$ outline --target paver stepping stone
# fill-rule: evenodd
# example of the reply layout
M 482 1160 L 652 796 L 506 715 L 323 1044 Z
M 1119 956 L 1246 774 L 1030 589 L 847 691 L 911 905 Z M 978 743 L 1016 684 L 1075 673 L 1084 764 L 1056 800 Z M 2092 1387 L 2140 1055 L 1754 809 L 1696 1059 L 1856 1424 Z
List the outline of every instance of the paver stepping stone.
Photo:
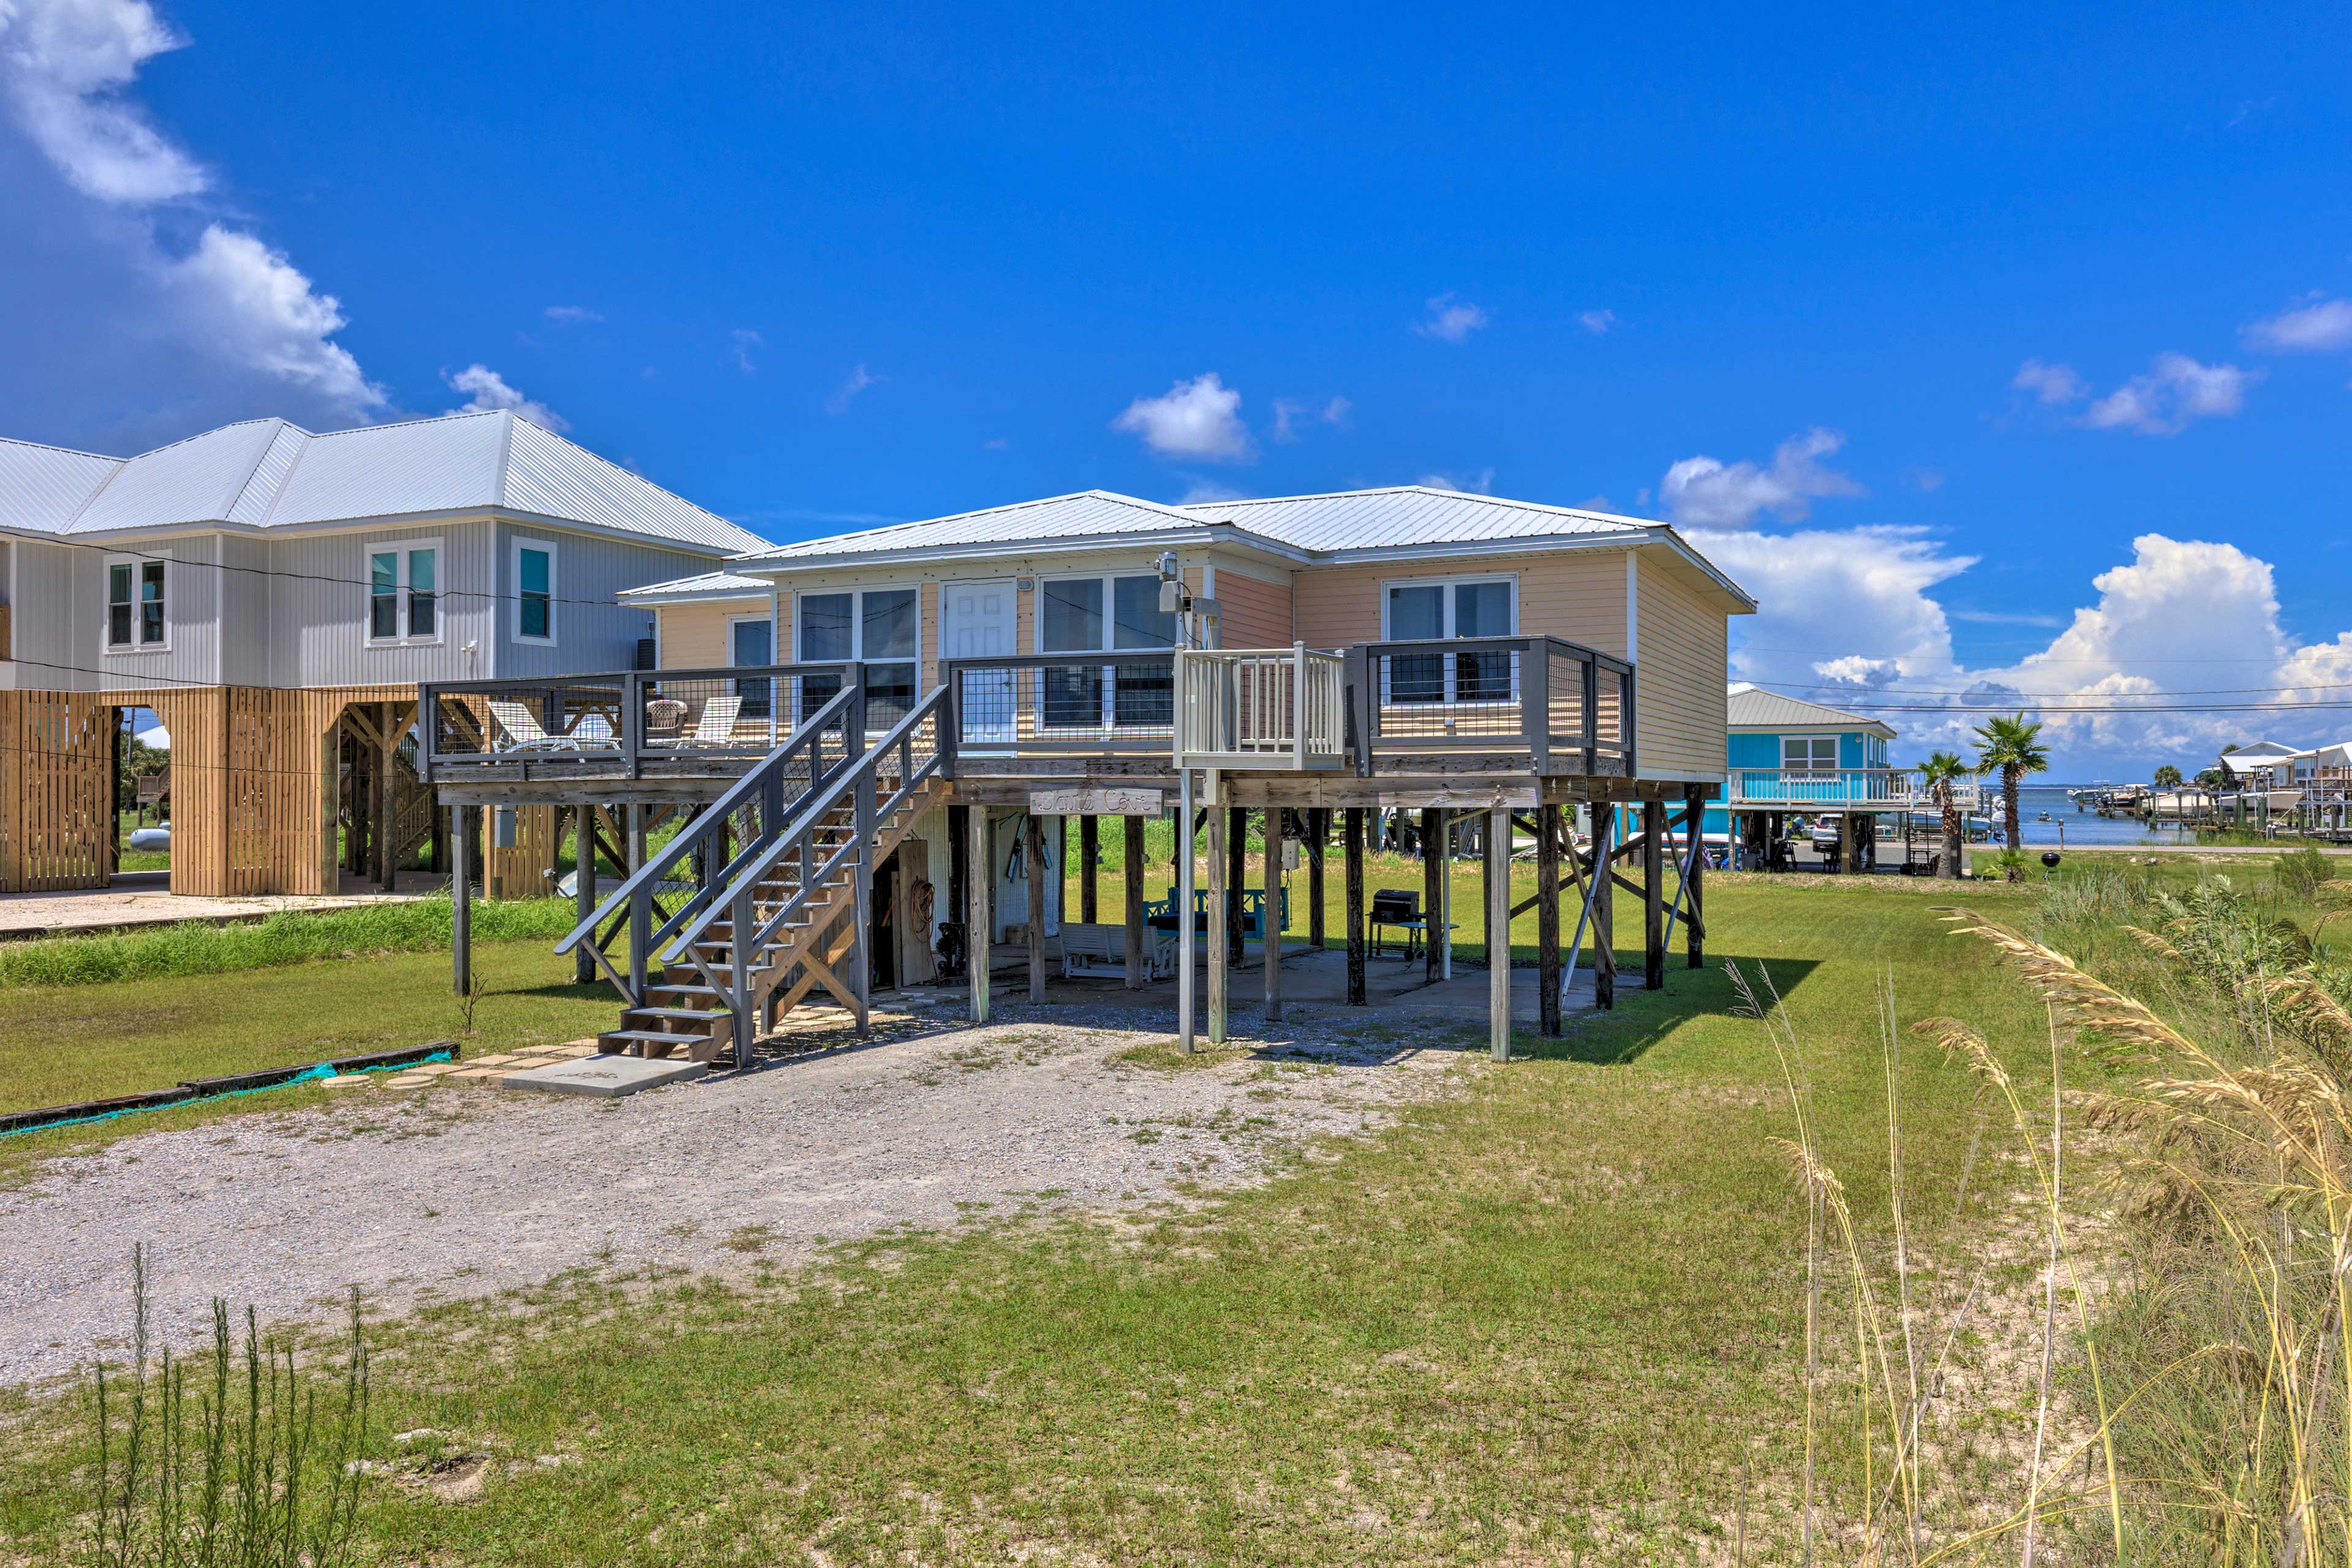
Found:
M 536 1089 L 554 1092 L 611 1099 L 645 1089 L 698 1078 L 711 1070 L 708 1063 L 664 1059 L 650 1059 L 606 1054 L 592 1054 L 591 1059 L 565 1059 L 527 1071 L 510 1072 L 499 1080 L 502 1089 Z
M 397 1089 L 415 1088 L 428 1086 L 435 1080 L 431 1075 L 403 1073 L 384 1079 L 384 1087 Z
M 331 1076 L 320 1080 L 325 1087 L 350 1087 L 363 1084 L 371 1081 L 370 1075 L 362 1074 L 343 1074 Z

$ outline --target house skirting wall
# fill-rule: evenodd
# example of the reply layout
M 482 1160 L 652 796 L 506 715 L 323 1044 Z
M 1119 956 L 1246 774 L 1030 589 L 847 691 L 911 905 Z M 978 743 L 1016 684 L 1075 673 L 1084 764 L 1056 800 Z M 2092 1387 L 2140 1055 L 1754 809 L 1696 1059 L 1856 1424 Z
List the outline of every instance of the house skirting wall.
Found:
M 342 715 L 353 702 L 390 703 L 412 716 L 417 694 L 413 685 L 294 689 L 244 687 L 195 687 L 95 692 L 0 691 L 0 893 L 105 887 L 114 867 L 114 737 L 125 708 L 154 710 L 173 738 L 171 890 L 194 896 L 327 893 L 338 887 L 338 740 Z

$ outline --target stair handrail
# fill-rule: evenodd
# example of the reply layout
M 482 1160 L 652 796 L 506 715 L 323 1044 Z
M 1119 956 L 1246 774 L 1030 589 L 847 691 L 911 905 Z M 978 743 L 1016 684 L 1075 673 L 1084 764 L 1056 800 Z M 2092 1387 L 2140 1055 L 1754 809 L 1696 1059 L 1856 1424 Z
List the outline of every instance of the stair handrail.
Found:
M 948 753 L 936 723 L 931 755 L 919 765 L 913 758 L 915 732 L 926 717 L 943 722 L 949 688 L 943 683 L 918 701 L 890 731 L 832 773 L 826 782 L 803 795 L 777 833 L 766 836 L 747 855 L 751 859 L 662 953 L 665 963 L 683 958 L 703 967 L 695 945 L 718 916 L 748 898 L 787 853 L 804 847 L 811 833 L 849 790 L 869 782 L 884 758 L 895 749 L 901 752 L 900 784 L 887 801 L 877 804 L 871 818 L 883 820 L 919 784 L 940 773 Z M 733 939 L 740 952 L 756 952 L 862 845 L 855 833 L 820 866 L 807 867 L 796 891 L 749 937 L 739 928 Z
M 552 951 L 559 955 L 572 951 L 642 891 L 649 891 L 688 849 L 723 830 L 741 805 L 762 793 L 798 752 L 808 749 L 812 789 L 853 761 L 860 737 L 845 736 L 845 757 L 829 769 L 822 768 L 815 745 L 828 729 L 841 725 L 862 694 L 858 683 L 852 680 L 798 726 L 788 738 L 743 775 L 685 828 L 626 879 L 589 915 L 561 940 Z M 676 912 L 648 944 L 648 951 L 692 910 L 704 907 L 761 846 L 748 845 Z M 633 1004 L 640 1001 L 591 939 L 591 951 Z

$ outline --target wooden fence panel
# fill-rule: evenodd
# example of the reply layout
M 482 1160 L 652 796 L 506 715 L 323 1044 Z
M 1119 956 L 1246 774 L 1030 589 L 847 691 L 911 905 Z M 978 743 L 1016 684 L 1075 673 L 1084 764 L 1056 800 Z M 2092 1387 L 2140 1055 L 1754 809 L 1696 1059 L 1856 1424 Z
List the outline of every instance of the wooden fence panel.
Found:
M 104 887 L 113 868 L 114 731 L 120 719 L 115 702 L 99 694 L 22 691 L 0 693 L 0 893 Z

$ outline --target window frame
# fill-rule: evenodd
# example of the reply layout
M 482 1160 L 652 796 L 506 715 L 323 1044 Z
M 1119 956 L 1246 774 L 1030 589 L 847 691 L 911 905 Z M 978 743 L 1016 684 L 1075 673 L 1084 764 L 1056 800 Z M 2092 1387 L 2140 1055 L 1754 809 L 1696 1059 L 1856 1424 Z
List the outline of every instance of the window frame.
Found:
M 1434 588 L 1440 593 L 1440 630 L 1436 641 L 1456 641 L 1457 603 L 1454 590 L 1462 586 L 1505 585 L 1509 607 L 1509 629 L 1494 636 L 1515 637 L 1521 635 L 1519 574 L 1496 573 L 1382 579 L 1379 586 L 1381 642 L 1400 641 L 1393 634 L 1391 616 L 1393 594 L 1399 589 Z M 1460 671 L 1459 656 L 1433 653 L 1421 656 L 1438 659 L 1443 672 L 1443 686 L 1439 696 L 1418 703 L 1407 699 L 1406 705 L 1424 705 L 1463 709 L 1496 709 L 1517 705 L 1519 700 L 1518 672 L 1512 670 L 1509 691 L 1503 697 L 1463 699 L 1459 695 Z M 1381 701 L 1384 707 L 1400 703 L 1391 691 L 1393 658 L 1382 660 Z
M 512 585 L 510 634 L 512 642 L 548 648 L 559 646 L 561 621 L 556 607 L 561 599 L 559 547 L 553 541 L 515 534 L 510 540 L 509 570 Z M 523 630 L 523 596 L 521 562 L 525 551 L 541 551 L 548 558 L 547 632 L 545 636 L 528 635 Z
M 879 583 L 868 586 L 796 589 L 793 595 L 793 631 L 794 663 L 837 662 L 813 658 L 803 654 L 803 640 L 809 625 L 805 606 L 807 599 L 841 596 L 850 600 L 848 628 L 850 642 L 846 663 L 907 666 L 910 672 L 908 686 L 909 705 L 920 700 L 923 689 L 923 584 L 919 580 L 908 583 Z M 913 595 L 913 647 L 909 654 L 868 658 L 865 646 L 866 595 L 908 593 Z M 833 693 L 817 684 L 823 678 L 801 677 L 803 720 Z M 868 734 L 882 732 L 876 723 L 877 703 L 868 702 Z
M 101 583 L 101 651 L 108 656 L 132 656 L 172 651 L 173 575 L 170 558 L 151 554 L 112 553 L 103 557 Z M 125 566 L 131 571 L 130 640 L 119 645 L 111 638 L 111 578 L 116 566 Z M 142 637 L 144 618 L 141 612 L 144 569 L 151 564 L 161 569 L 162 635 L 152 642 Z
M 1074 572 L 1038 576 L 1033 639 L 1036 655 L 1043 657 L 1105 655 L 1096 698 L 1097 729 L 1104 732 L 1166 730 L 1172 721 L 1172 683 L 1171 689 L 1171 718 L 1142 717 L 1122 722 L 1119 716 L 1119 681 L 1118 671 L 1120 656 L 1149 655 L 1174 649 L 1181 634 L 1172 618 L 1167 645 L 1121 648 L 1118 644 L 1118 582 L 1124 580 L 1149 580 L 1156 595 L 1160 579 L 1156 569 L 1146 571 L 1108 569 L 1090 572 Z M 1045 592 L 1055 584 L 1097 583 L 1101 595 L 1098 617 L 1102 628 L 1099 646 L 1089 648 L 1048 648 L 1045 647 Z M 1091 727 L 1082 724 L 1052 725 L 1054 732 L 1063 734 L 1085 732 Z M 1039 691 L 1041 732 L 1045 728 L 1045 681 L 1041 678 Z M 1131 696 L 1148 696 L 1151 684 L 1129 682 Z
M 362 552 L 369 590 L 362 623 L 364 644 L 371 648 L 437 646 L 445 640 L 448 595 L 441 567 L 447 556 L 440 536 L 421 539 L 382 541 L 367 544 Z M 417 636 L 413 632 L 414 606 L 410 552 L 430 551 L 434 558 L 434 630 L 430 635 Z M 373 558 L 387 552 L 394 555 L 394 597 L 397 632 L 391 637 L 377 637 L 373 630 Z

